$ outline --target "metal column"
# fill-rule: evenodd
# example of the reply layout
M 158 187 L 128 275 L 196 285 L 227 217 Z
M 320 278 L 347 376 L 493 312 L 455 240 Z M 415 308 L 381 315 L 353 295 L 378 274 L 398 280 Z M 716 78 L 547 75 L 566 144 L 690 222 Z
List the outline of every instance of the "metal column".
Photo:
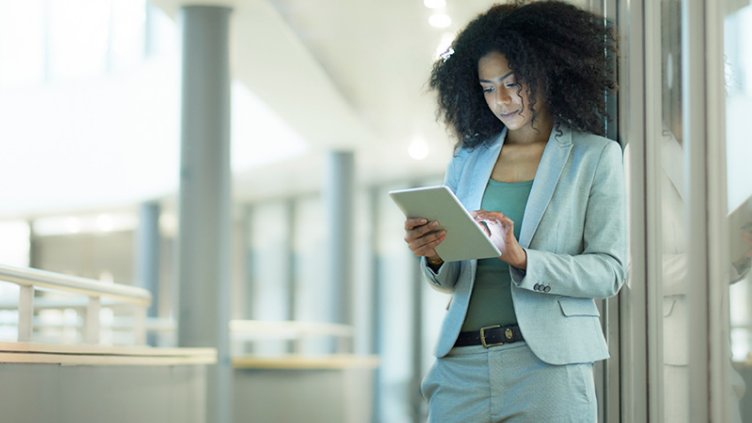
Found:
M 155 318 L 159 316 L 160 266 L 160 234 L 159 221 L 161 208 L 158 202 L 148 202 L 141 205 L 139 211 L 139 220 L 136 237 L 135 252 L 135 264 L 137 285 L 151 292 L 152 301 L 147 312 L 148 318 Z M 158 338 L 153 334 L 149 334 L 147 340 L 148 345 L 157 346 Z
M 230 8 L 216 6 L 185 6 L 181 9 L 182 27 L 182 63 L 181 162 L 179 208 L 178 261 L 179 294 L 178 343 L 180 347 L 215 347 L 218 353 L 218 364 L 209 369 L 207 381 L 207 423 L 229 423 L 232 419 L 232 371 L 229 344 L 230 236 L 231 230 L 230 107 L 230 84 L 228 43 Z
M 329 262 L 329 272 L 332 302 L 331 307 L 332 313 L 330 317 L 333 322 L 352 325 L 353 321 L 352 305 L 353 297 L 352 281 L 353 239 L 353 201 L 354 155 L 348 151 L 331 151 L 328 156 L 324 192 L 325 210 L 327 227 L 330 235 Z
M 709 325 L 708 303 L 709 291 L 707 282 L 709 278 L 708 257 L 708 188 L 706 160 L 708 156 L 707 143 L 708 116 L 707 69 L 708 53 L 706 45 L 707 21 L 705 2 L 682 0 L 681 5 L 682 103 L 682 125 L 686 186 L 691 187 L 685 200 L 687 215 L 684 228 L 687 234 L 692 234 L 692 242 L 688 242 L 687 268 L 688 304 L 692 314 L 688 322 L 693 333 L 708 333 Z M 690 423 L 711 422 L 709 410 L 709 341 L 703 337 L 689 336 L 689 385 Z
M 379 202 L 382 192 L 378 187 L 373 187 L 369 190 L 368 205 L 370 223 L 369 228 L 369 256 L 371 260 L 370 294 L 372 299 L 370 314 L 371 353 L 382 358 L 385 351 L 383 346 L 385 337 L 382 319 L 381 315 L 386 314 L 386 310 L 382 293 L 382 260 L 379 248 L 380 238 L 379 230 L 381 215 L 379 211 Z M 378 423 L 382 421 L 382 402 L 381 389 L 383 382 L 383 374 L 380 365 L 375 370 L 373 384 L 373 401 L 371 423 Z

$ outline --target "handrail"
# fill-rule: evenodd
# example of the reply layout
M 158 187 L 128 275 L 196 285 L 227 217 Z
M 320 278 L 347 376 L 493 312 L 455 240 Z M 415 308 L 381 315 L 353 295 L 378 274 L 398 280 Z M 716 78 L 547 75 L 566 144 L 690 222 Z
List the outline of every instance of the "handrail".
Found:
M 32 336 L 33 328 L 34 304 L 34 288 L 42 288 L 71 293 L 86 295 L 88 299 L 85 308 L 84 341 L 91 344 L 99 344 L 100 336 L 99 312 L 102 305 L 102 298 L 114 299 L 120 302 L 133 305 L 136 310 L 134 330 L 136 341 L 142 344 L 145 338 L 144 322 L 146 317 L 146 310 L 151 302 L 151 294 L 146 290 L 141 288 L 101 282 L 85 278 L 29 268 L 21 268 L 0 264 L 0 280 L 16 284 L 20 286 L 18 306 L 18 342 L 29 342 Z
M 317 337 L 334 337 L 337 341 L 337 352 L 344 353 L 351 349 L 351 342 L 354 332 L 352 326 L 343 324 L 323 322 L 293 321 L 272 321 L 250 320 L 231 320 L 229 325 L 232 340 L 238 342 L 253 341 L 263 339 L 289 340 L 295 342 L 294 350 L 300 350 L 300 342 L 306 338 Z
M 36 298 L 34 304 L 35 310 L 55 310 L 72 309 L 77 310 L 86 308 L 88 304 L 87 300 L 83 298 L 53 298 Z M 110 300 L 103 300 L 100 306 L 112 309 L 128 308 L 134 306 L 132 304 Z M 0 311 L 10 311 L 17 310 L 18 306 L 18 301 L 0 300 Z
M 32 286 L 48 288 L 67 292 L 83 294 L 89 296 L 98 296 L 107 297 L 134 304 L 148 306 L 151 301 L 151 295 L 146 289 L 118 284 L 105 283 L 95 280 L 30 268 L 21 268 L 0 264 L 0 280 L 15 283 L 22 286 Z
M 342 324 L 318 322 L 298 321 L 271 321 L 249 320 L 230 320 L 230 327 L 231 333 L 240 338 L 264 338 L 291 339 L 312 336 L 321 336 L 352 337 L 353 331 L 351 326 Z

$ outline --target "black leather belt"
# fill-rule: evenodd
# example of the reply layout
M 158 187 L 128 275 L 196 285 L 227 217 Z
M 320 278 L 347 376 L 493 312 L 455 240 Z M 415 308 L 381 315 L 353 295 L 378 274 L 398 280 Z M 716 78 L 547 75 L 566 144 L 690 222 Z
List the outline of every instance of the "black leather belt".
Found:
M 517 324 L 504 326 L 496 325 L 484 327 L 477 331 L 468 331 L 460 333 L 454 345 L 456 347 L 476 345 L 482 345 L 486 348 L 493 346 L 523 341 L 523 336 Z

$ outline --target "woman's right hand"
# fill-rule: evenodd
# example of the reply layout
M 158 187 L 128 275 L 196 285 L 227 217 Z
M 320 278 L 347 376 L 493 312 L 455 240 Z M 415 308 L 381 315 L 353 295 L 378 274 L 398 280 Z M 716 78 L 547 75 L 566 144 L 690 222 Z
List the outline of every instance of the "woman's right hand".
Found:
M 438 221 L 430 221 L 424 218 L 407 218 L 404 225 L 406 234 L 404 239 L 411 251 L 417 256 L 425 256 L 430 261 L 436 261 L 441 260 L 435 249 L 444 240 L 447 232 L 441 228 Z

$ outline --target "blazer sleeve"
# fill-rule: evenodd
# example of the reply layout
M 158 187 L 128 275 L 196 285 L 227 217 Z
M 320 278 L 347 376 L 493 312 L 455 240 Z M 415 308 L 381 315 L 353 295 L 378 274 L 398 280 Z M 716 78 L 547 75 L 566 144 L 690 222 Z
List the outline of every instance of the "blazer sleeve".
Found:
M 560 254 L 527 248 L 527 270 L 511 268 L 512 281 L 521 288 L 549 294 L 588 298 L 603 298 L 615 295 L 623 284 L 627 273 L 626 193 L 621 150 L 617 143 L 611 141 L 603 148 L 597 165 L 587 201 L 583 240 L 584 250 L 576 255 Z
M 444 262 L 436 273 L 427 265 L 426 257 L 420 257 L 420 265 L 424 274 L 432 287 L 438 291 L 452 293 L 460 275 L 461 262 L 457 261 L 451 262 Z M 458 182 L 461 175 L 463 164 L 466 159 L 467 153 L 466 149 L 458 151 L 450 162 L 444 180 L 444 185 L 448 186 L 452 191 L 456 193 Z

